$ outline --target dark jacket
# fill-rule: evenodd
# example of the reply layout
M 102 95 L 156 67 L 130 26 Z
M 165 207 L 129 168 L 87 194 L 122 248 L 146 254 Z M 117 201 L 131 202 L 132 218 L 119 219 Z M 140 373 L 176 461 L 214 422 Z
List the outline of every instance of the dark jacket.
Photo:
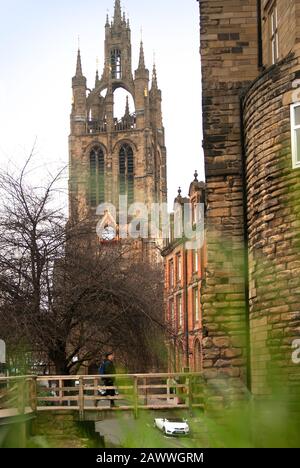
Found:
M 113 362 L 107 359 L 107 360 L 104 361 L 104 377 L 103 379 L 105 383 L 105 385 L 110 386 L 111 386 L 115 379 L 113 377 L 105 378 L 105 375 L 112 375 L 116 374 L 116 370 Z

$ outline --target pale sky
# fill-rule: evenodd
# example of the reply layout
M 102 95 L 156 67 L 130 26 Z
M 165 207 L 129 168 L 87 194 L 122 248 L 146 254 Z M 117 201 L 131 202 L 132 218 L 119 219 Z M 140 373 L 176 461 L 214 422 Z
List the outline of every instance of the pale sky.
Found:
M 39 169 L 41 176 L 46 172 L 44 163 L 54 172 L 56 168 L 68 164 L 69 119 L 72 99 L 71 79 L 75 72 L 76 57 L 79 35 L 83 71 L 88 80 L 88 87 L 94 87 L 96 64 L 96 57 L 99 57 L 99 69 L 101 76 L 104 59 L 104 28 L 107 10 L 112 16 L 114 0 L 0 0 L 0 168 L 6 168 L 10 163 L 21 167 L 37 137 L 35 164 Z M 180 185 L 186 195 L 196 167 L 199 171 L 200 179 L 204 178 L 202 143 L 201 84 L 199 46 L 199 9 L 197 0 L 153 0 L 149 1 L 133 0 L 123 0 L 122 5 L 130 19 L 132 36 L 133 69 L 137 69 L 141 28 L 144 44 L 146 65 L 151 71 L 155 52 L 159 86 L 163 97 L 163 114 L 168 155 L 168 177 L 169 201 L 171 206 Z

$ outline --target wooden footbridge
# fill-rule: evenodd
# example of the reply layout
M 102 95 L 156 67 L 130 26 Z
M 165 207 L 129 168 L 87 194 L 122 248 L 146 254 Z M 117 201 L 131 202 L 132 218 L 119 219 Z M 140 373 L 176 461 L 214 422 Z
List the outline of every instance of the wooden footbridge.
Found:
M 191 410 L 203 407 L 203 382 L 201 373 L 169 373 L 165 374 L 125 374 L 110 376 L 115 378 L 115 387 L 104 387 L 102 381 L 102 376 L 44 376 L 0 377 L 0 424 L 9 418 L 22 417 L 34 417 L 37 413 L 46 412 L 59 412 L 70 411 L 78 412 L 78 420 L 88 420 L 97 418 L 97 414 L 104 412 L 113 412 L 132 411 L 136 418 L 140 411 L 155 410 Z M 106 390 L 116 390 L 116 396 L 106 396 Z M 114 406 L 111 405 L 111 400 L 114 400 Z

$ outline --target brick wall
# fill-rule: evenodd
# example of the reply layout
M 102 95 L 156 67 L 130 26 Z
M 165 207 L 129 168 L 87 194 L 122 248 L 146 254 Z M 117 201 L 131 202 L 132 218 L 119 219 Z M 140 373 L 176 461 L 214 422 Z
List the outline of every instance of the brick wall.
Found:
M 198 259 L 197 270 L 194 266 L 195 262 L 194 258 L 195 250 L 186 251 L 182 242 L 170 246 L 170 250 L 165 252 L 165 295 L 166 321 L 172 328 L 174 334 L 176 350 L 176 362 L 174 362 L 174 352 L 170 347 L 169 360 L 169 370 L 180 371 L 185 367 L 190 367 L 191 370 L 200 370 L 202 366 L 202 354 L 196 355 L 199 352 L 198 341 L 201 347 L 202 336 L 202 315 L 200 299 L 201 283 L 203 271 L 204 253 L 204 248 L 198 250 Z M 187 301 L 189 341 L 189 364 L 187 363 L 186 352 L 187 346 L 185 320 L 186 301 Z M 198 289 L 199 320 L 195 322 L 195 307 L 193 294 L 195 289 Z M 182 301 L 182 326 L 179 328 L 179 320 L 177 303 L 177 299 L 180 294 Z M 178 257 L 181 257 L 181 278 L 178 277 Z M 173 262 L 173 282 L 170 281 L 170 262 Z M 171 319 L 171 302 L 174 306 L 174 320 Z M 187 277 L 184 272 L 187 267 Z M 169 344 L 173 346 L 174 341 Z M 185 279 L 187 278 L 187 285 Z

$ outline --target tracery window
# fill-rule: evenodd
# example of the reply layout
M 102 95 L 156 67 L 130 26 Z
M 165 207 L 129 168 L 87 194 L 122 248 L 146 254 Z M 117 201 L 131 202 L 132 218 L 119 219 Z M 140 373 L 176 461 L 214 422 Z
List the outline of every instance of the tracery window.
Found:
M 111 52 L 111 66 L 112 78 L 114 79 L 118 79 L 118 80 L 122 78 L 122 64 L 121 51 L 118 49 L 113 49 Z
M 127 200 L 129 206 L 134 203 L 134 156 L 132 148 L 129 144 L 124 144 L 121 148 L 119 154 L 119 165 L 120 187 L 120 195 L 127 195 Z
M 105 169 L 104 152 L 101 147 L 94 147 L 90 153 L 90 205 L 93 207 L 105 202 Z

